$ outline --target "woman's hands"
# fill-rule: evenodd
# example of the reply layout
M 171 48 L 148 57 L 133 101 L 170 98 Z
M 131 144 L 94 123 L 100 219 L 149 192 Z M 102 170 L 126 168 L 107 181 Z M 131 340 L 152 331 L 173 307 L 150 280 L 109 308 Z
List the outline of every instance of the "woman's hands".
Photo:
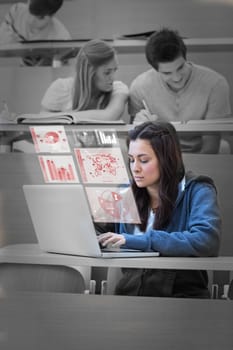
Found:
M 104 247 L 111 247 L 116 248 L 121 246 L 125 244 L 126 243 L 126 239 L 125 238 L 122 234 L 117 234 L 112 232 L 108 232 L 106 233 L 105 233 L 98 235 L 98 242 Z

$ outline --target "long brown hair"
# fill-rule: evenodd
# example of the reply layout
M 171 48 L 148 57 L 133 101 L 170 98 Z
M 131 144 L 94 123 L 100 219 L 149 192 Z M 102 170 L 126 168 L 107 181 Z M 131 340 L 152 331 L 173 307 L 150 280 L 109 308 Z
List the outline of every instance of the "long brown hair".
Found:
M 101 66 L 113 59 L 115 56 L 115 51 L 113 47 L 104 41 L 99 39 L 95 39 L 87 42 L 80 50 L 77 57 L 76 66 L 76 73 L 74 85 L 73 96 L 73 101 L 72 110 L 84 110 L 88 109 L 91 99 L 93 95 L 93 91 L 96 69 Z M 101 94 L 100 105 L 96 106 L 96 109 L 102 109 L 106 107 L 110 99 L 111 92 L 102 92 Z
M 127 143 L 129 147 L 130 141 L 134 141 L 137 139 L 147 140 L 150 144 L 157 158 L 158 158 L 160 174 L 159 187 L 159 206 L 156 212 L 156 216 L 154 224 L 154 229 L 163 229 L 169 223 L 178 193 L 178 185 L 184 176 L 185 172 L 178 136 L 175 129 L 172 124 L 164 122 L 146 122 L 137 126 L 133 129 L 129 131 Z M 134 180 L 132 180 L 132 188 L 141 219 L 140 230 L 145 231 L 146 229 L 150 206 L 150 200 L 148 192 L 146 188 L 139 188 L 136 184 Z

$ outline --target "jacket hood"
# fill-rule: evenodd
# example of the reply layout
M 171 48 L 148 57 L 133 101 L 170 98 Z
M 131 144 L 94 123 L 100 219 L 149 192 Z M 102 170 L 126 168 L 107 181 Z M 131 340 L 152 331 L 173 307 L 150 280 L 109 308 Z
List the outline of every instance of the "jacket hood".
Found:
M 192 171 L 188 171 L 182 180 L 179 185 L 179 190 L 176 202 L 176 206 L 182 198 L 186 189 L 190 186 L 195 182 L 206 183 L 214 187 L 214 188 L 217 193 L 217 190 L 213 180 L 209 176 L 203 175 L 195 175 Z

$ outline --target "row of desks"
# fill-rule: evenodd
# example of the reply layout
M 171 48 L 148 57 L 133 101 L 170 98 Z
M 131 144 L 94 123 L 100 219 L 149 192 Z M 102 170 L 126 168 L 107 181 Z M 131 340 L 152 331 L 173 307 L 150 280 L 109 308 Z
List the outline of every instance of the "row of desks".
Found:
M 196 299 L 140 297 L 140 303 L 137 297 L 130 297 L 111 295 L 93 295 L 21 292 L 0 296 L 0 348 L 4 350 L 11 350 L 16 348 L 28 350 L 52 349 L 50 350 L 77 349 L 88 350 L 92 348 L 98 350 L 107 349 L 116 350 L 120 349 L 135 350 L 139 349 L 178 350 L 207 350 L 229 350 L 233 348 L 233 335 L 232 331 L 233 317 L 233 304 L 231 300 Z M 117 267 L 130 267 L 221 270 L 233 270 L 233 257 L 199 258 L 173 258 L 175 257 L 109 259 L 91 258 L 48 253 L 42 252 L 37 244 L 17 244 L 0 248 L 0 264 L 4 262 L 67 265 Z
M 186 122 L 170 122 L 175 126 L 177 133 L 193 133 L 193 132 L 202 134 L 207 132 L 216 134 L 220 133 L 224 134 L 233 134 L 233 116 L 229 116 L 220 119 L 210 120 L 193 120 Z M 128 131 L 134 127 L 138 123 L 130 124 L 124 124 L 124 122 L 120 123 L 116 121 L 115 125 L 113 121 L 108 123 L 106 120 L 106 123 L 95 124 L 91 123 L 83 124 L 84 123 L 68 125 L 64 124 L 67 131 L 76 129 L 80 130 L 84 129 L 86 130 L 101 129 L 113 129 L 120 133 L 124 134 L 126 136 Z M 0 133 L 30 132 L 29 129 L 30 125 L 13 123 L 7 124 L 0 124 Z
M 30 54 L 39 55 L 37 54 L 54 55 L 68 55 L 70 58 L 76 56 L 79 50 L 88 39 L 83 39 L 84 40 L 48 41 L 28 42 L 5 44 L 0 45 L 0 57 L 19 57 Z M 233 38 L 229 37 L 223 38 L 192 38 L 184 39 L 184 41 L 187 46 L 189 51 L 197 52 L 200 51 L 233 51 Z M 105 39 L 113 45 L 117 52 L 121 54 L 144 53 L 144 51 L 146 40 L 130 39 Z
M 171 269 L 176 269 L 222 271 L 233 271 L 233 256 L 205 257 L 194 258 L 190 257 L 158 257 L 136 258 L 97 258 L 69 255 L 57 254 L 44 252 L 40 249 L 38 244 L 13 244 L 0 248 L 0 263 L 14 263 L 47 264 L 59 265 L 76 266 L 105 267 L 115 267 L 120 268 L 124 267 L 131 268 Z

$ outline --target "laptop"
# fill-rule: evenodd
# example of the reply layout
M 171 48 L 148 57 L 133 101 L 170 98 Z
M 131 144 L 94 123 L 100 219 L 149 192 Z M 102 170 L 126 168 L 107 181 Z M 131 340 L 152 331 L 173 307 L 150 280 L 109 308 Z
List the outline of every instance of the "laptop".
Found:
M 109 258 L 141 257 L 158 256 L 159 252 L 144 252 L 136 250 L 120 249 L 114 249 L 109 251 L 101 248 L 98 242 L 95 227 L 92 218 L 91 213 L 85 191 L 81 184 L 46 184 L 42 185 L 23 185 L 23 190 L 29 211 L 40 248 L 44 251 L 54 253 L 83 256 Z

